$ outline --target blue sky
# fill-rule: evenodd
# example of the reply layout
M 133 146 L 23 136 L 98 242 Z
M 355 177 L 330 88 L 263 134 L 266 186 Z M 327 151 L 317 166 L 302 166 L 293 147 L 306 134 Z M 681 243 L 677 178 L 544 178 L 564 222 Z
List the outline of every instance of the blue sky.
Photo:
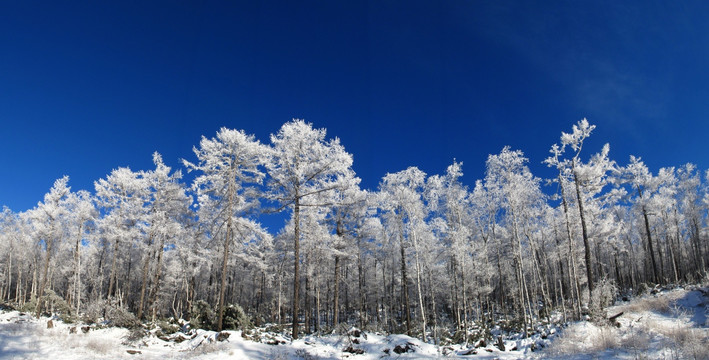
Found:
M 609 141 L 613 160 L 625 165 L 630 154 L 641 156 L 655 173 L 661 167 L 693 162 L 702 170 L 709 168 L 706 140 L 709 132 L 709 2 L 621 1 L 315 1 L 293 2 L 131 1 L 46 2 L 16 1 L 3 4 L 0 21 L 0 204 L 21 212 L 36 205 L 58 177 L 69 175 L 73 189 L 93 189 L 93 182 L 121 165 L 137 170 L 152 168 L 151 152 L 161 152 L 167 164 L 180 169 L 179 158 L 194 160 L 191 150 L 203 135 L 212 137 L 221 126 L 243 129 L 267 143 L 269 135 L 291 118 L 302 118 L 340 138 L 346 149 L 354 155 L 354 167 L 364 187 L 375 188 L 383 175 L 416 165 L 429 174 L 442 173 L 454 158 L 464 162 L 465 182 L 470 185 L 484 174 L 484 159 L 508 145 L 527 154 L 532 172 L 541 177 L 553 176 L 541 163 L 553 143 L 583 116 L 598 127 L 586 148 L 587 156 Z

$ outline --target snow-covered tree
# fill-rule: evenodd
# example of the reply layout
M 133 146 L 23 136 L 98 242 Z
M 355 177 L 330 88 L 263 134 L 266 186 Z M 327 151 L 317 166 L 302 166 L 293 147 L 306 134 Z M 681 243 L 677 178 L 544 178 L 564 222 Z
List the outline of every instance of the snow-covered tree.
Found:
M 315 207 L 333 205 L 327 202 L 331 197 L 326 194 L 339 190 L 343 190 L 352 185 L 351 167 L 353 157 L 345 151 L 338 138 L 325 141 L 326 129 L 314 129 L 312 125 L 301 120 L 294 120 L 283 125 L 277 133 L 271 135 L 272 150 L 270 159 L 266 163 L 269 176 L 268 184 L 270 191 L 269 199 L 277 203 L 280 210 L 287 209 L 292 210 L 294 265 L 294 277 L 292 306 L 293 318 L 292 335 L 295 340 L 298 336 L 298 330 L 300 279 L 299 265 L 300 261 L 300 245 L 301 235 L 300 231 L 301 209 L 305 207 Z
M 123 261 L 126 255 L 129 261 L 133 257 L 130 252 L 134 247 L 139 247 L 145 233 L 146 205 L 149 200 L 148 185 L 140 172 L 135 172 L 126 167 L 122 167 L 112 171 L 105 179 L 100 179 L 94 183 L 96 194 L 97 204 L 103 215 L 97 222 L 99 234 L 106 242 L 102 251 L 110 253 L 111 263 L 108 288 L 106 292 L 108 298 L 119 295 L 118 272 L 119 261 Z M 123 296 L 119 296 L 119 303 Z M 127 283 L 131 279 L 125 279 Z
M 406 249 L 411 248 L 414 262 L 419 308 L 421 319 L 422 337 L 426 337 L 426 314 L 423 301 L 421 249 L 420 244 L 429 230 L 426 223 L 427 211 L 424 202 L 423 196 L 426 177 L 425 173 L 414 166 L 400 172 L 387 174 L 380 183 L 380 207 L 384 213 L 384 224 L 388 229 L 389 233 L 395 235 L 398 239 L 401 264 L 401 277 L 403 301 L 406 311 L 405 317 L 407 329 L 407 333 L 412 334 L 411 321 L 411 313 L 408 290 L 407 260 Z
M 587 215 L 584 207 L 589 201 L 593 201 L 602 191 L 609 182 L 610 172 L 616 164 L 608 158 L 609 144 L 604 145 L 600 152 L 592 156 L 588 162 L 584 163 L 580 157 L 584 142 L 595 128 L 595 124 L 591 126 L 585 118 L 574 125 L 571 133 L 561 133 L 561 146 L 554 144 L 551 149 L 552 155 L 544 161 L 548 166 L 557 168 L 560 173 L 560 182 L 562 187 L 565 180 L 574 184 L 575 200 L 577 207 L 582 230 L 585 263 L 589 294 L 589 302 L 592 298 L 594 281 L 590 242 Z M 563 158 L 567 147 L 570 147 L 572 151 L 568 158 Z M 565 197 L 570 195 L 564 193 Z
M 66 218 L 68 215 L 67 200 L 71 189 L 68 185 L 69 180 L 68 175 L 56 180 L 50 191 L 44 197 L 44 201 L 39 203 L 36 207 L 29 212 L 32 223 L 33 231 L 35 240 L 44 251 L 44 258 L 40 283 L 37 296 L 36 313 L 37 319 L 41 315 L 42 309 L 44 292 L 47 285 L 48 279 L 50 260 L 57 248 L 61 246 L 61 243 L 67 239 Z
M 193 189 L 196 193 L 199 206 L 198 214 L 201 222 L 212 225 L 207 229 L 213 239 L 221 239 L 222 246 L 221 283 L 219 290 L 217 330 L 222 330 L 225 301 L 224 296 L 227 283 L 227 269 L 230 249 L 238 236 L 239 244 L 249 241 L 254 234 L 264 233 L 260 225 L 253 219 L 259 206 L 259 187 L 265 176 L 260 167 L 266 156 L 267 148 L 251 135 L 247 135 L 244 131 L 222 128 L 213 139 L 203 137 L 198 148 L 194 147 L 194 152 L 198 159 L 197 163 L 182 160 L 189 171 L 195 170 L 202 173 L 194 179 Z

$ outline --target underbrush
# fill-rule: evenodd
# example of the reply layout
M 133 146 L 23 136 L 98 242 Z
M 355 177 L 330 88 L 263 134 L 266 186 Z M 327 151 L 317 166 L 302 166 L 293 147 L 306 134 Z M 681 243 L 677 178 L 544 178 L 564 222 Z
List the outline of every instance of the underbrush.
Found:
M 709 360 L 709 352 L 707 346 L 709 342 L 709 329 L 694 326 L 691 317 L 697 311 L 705 311 L 706 300 L 698 309 L 693 307 L 685 308 L 681 300 L 689 294 L 685 289 L 646 295 L 633 300 L 629 303 L 615 307 L 613 313 L 623 313 L 622 320 L 614 326 L 606 322 L 578 322 L 571 325 L 544 351 L 549 356 L 569 356 L 582 354 L 595 356 L 605 352 L 620 353 L 629 353 L 635 359 L 659 358 Z
M 599 327 L 587 322 L 580 322 L 572 325 L 565 329 L 559 338 L 557 338 L 546 351 L 550 355 L 562 356 L 580 354 L 590 354 L 618 348 L 622 345 L 618 340 L 618 329 L 611 327 Z

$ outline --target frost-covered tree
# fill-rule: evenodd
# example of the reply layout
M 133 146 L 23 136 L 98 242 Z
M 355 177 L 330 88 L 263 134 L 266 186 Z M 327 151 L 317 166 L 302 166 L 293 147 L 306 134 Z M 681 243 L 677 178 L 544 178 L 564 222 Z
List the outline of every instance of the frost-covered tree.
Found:
M 213 139 L 202 137 L 199 148 L 194 147 L 194 152 L 198 159 L 197 163 L 182 160 L 189 171 L 195 170 L 201 173 L 194 180 L 193 189 L 196 193 L 199 206 L 198 215 L 202 223 L 210 224 L 208 231 L 213 239 L 221 239 L 222 251 L 221 277 L 218 300 L 217 330 L 222 331 L 225 301 L 224 297 L 227 283 L 229 255 L 230 249 L 237 238 L 241 243 L 248 242 L 254 234 L 264 233 L 260 225 L 253 219 L 259 206 L 259 187 L 265 175 L 260 168 L 268 149 L 251 135 L 247 135 L 244 131 L 222 128 Z
M 35 240 L 44 251 L 44 259 L 42 267 L 41 278 L 37 296 L 36 313 L 37 319 L 41 315 L 42 309 L 44 292 L 47 285 L 48 279 L 50 260 L 56 249 L 67 239 L 66 222 L 66 218 L 68 215 L 67 200 L 71 189 L 68 185 L 69 180 L 68 175 L 56 180 L 50 191 L 44 196 L 44 201 L 39 203 L 36 207 L 29 212 L 32 223 L 33 231 Z
M 427 215 L 423 197 L 426 174 L 414 166 L 400 172 L 387 174 L 380 183 L 380 201 L 379 206 L 384 213 L 384 225 L 388 228 L 388 232 L 396 237 L 398 241 L 400 255 L 401 283 L 402 300 L 405 310 L 406 329 L 408 334 L 412 334 L 407 268 L 407 248 L 413 249 L 409 253 L 413 254 L 422 333 L 422 337 L 426 337 L 426 314 L 423 301 L 422 278 L 422 267 L 420 243 L 429 230 L 425 221 Z
M 589 161 L 584 163 L 580 157 L 584 142 L 595 128 L 595 124 L 591 126 L 585 118 L 574 125 L 571 133 L 561 133 L 561 146 L 554 144 L 551 150 L 552 155 L 544 161 L 548 166 L 557 168 L 560 173 L 560 181 L 563 187 L 563 180 L 568 179 L 574 186 L 575 198 L 582 230 L 582 235 L 584 247 L 584 255 L 589 294 L 589 302 L 592 298 L 593 286 L 594 285 L 593 270 L 587 215 L 584 208 L 589 201 L 593 201 L 602 191 L 609 182 L 609 173 L 614 167 L 614 162 L 608 159 L 609 144 L 604 145 L 600 153 L 593 155 Z M 571 148 L 571 154 L 564 158 L 567 147 Z
M 131 263 L 132 255 L 130 251 L 141 244 L 145 233 L 146 207 L 149 198 L 147 183 L 140 172 L 135 172 L 126 167 L 122 167 L 112 171 L 105 179 L 100 179 L 94 183 L 97 204 L 103 215 L 97 222 L 100 237 L 106 242 L 102 249 L 104 253 L 109 252 L 111 257 L 108 288 L 105 294 L 110 298 L 119 294 L 118 273 L 119 261 L 127 260 Z M 119 295 L 119 302 L 123 298 Z M 131 281 L 127 277 L 126 282 Z
M 182 237 L 188 220 L 191 216 L 190 207 L 192 200 L 186 193 L 186 189 L 180 181 L 182 176 L 180 171 L 172 172 L 170 167 L 165 165 L 160 154 L 156 152 L 153 155 L 154 170 L 142 172 L 148 188 L 148 197 L 147 211 L 145 219 L 146 225 L 145 249 L 143 263 L 140 297 L 137 313 L 138 319 L 142 318 L 146 302 L 151 309 L 153 322 L 155 319 L 157 311 L 156 307 L 163 268 L 163 257 L 166 245 L 171 244 Z M 146 291 L 148 287 L 150 268 L 154 258 L 151 290 L 146 299 Z
M 540 189 L 540 179 L 532 175 L 526 164 L 527 160 L 521 151 L 512 151 L 509 147 L 505 147 L 500 154 L 488 156 L 485 184 L 488 191 L 498 196 L 497 200 L 501 206 L 500 220 L 505 224 L 510 241 L 505 247 L 513 253 L 513 264 L 518 295 L 515 301 L 519 302 L 524 324 L 528 324 L 531 319 L 534 299 L 530 297 L 531 292 L 528 285 L 524 259 L 529 258 L 522 253 L 530 252 L 532 263 L 531 268 L 539 267 L 538 251 L 535 242 L 534 227 L 539 223 L 542 214 L 543 196 Z M 542 294 L 545 294 L 543 283 L 541 284 Z M 545 302 L 548 297 L 544 295 Z
M 93 197 L 87 190 L 82 190 L 68 195 L 69 223 L 69 235 L 73 240 L 73 267 L 70 282 L 68 298 L 70 304 L 74 304 L 76 314 L 80 313 L 81 309 L 83 288 L 82 281 L 82 255 L 84 248 L 87 244 L 87 239 L 92 231 L 95 231 L 93 223 L 98 216 Z
M 312 125 L 301 120 L 294 120 L 283 125 L 277 133 L 271 135 L 272 150 L 270 159 L 266 163 L 269 176 L 268 185 L 270 190 L 269 199 L 278 204 L 280 210 L 287 209 L 292 210 L 294 265 L 294 276 L 292 306 L 293 318 L 292 335 L 295 340 L 298 336 L 299 299 L 300 287 L 300 244 L 301 236 L 300 229 L 301 209 L 305 207 L 315 207 L 333 205 L 322 200 L 330 198 L 326 194 L 339 190 L 343 190 L 351 185 L 351 176 L 352 156 L 345 151 L 338 138 L 326 140 L 326 129 L 314 129 Z
M 624 177 L 626 182 L 630 185 L 637 196 L 635 202 L 636 206 L 639 208 L 643 218 L 643 223 L 648 246 L 648 252 L 651 265 L 653 282 L 659 283 L 660 277 L 654 248 L 655 246 L 652 238 L 652 234 L 649 217 L 648 205 L 653 194 L 659 187 L 658 179 L 653 177 L 641 159 L 631 155 L 630 162 L 624 169 Z

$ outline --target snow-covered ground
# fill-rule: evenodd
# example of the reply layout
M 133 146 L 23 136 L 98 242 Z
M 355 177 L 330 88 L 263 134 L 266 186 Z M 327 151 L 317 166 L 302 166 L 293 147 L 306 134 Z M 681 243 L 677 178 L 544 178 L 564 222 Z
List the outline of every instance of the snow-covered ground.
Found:
M 136 339 L 127 328 L 81 328 L 86 325 L 66 324 L 54 319 L 52 328 L 47 328 L 48 318 L 36 319 L 29 315 L 14 311 L 0 312 L 0 359 L 256 359 L 347 359 L 360 360 L 389 358 L 402 359 L 437 358 L 502 359 L 551 358 L 576 359 L 616 358 L 627 359 L 709 359 L 708 288 L 698 289 L 677 289 L 643 297 L 619 304 L 606 310 L 609 315 L 624 313 L 616 319 L 620 326 L 600 326 L 587 322 L 571 323 L 554 337 L 555 328 L 551 328 L 548 334 L 536 334 L 530 339 L 506 340 L 504 352 L 491 343 L 476 348 L 458 345 L 438 347 L 404 335 L 384 335 L 360 332 L 353 328 L 345 335 L 309 336 L 292 342 L 276 332 L 260 332 L 243 336 L 241 331 L 227 331 L 228 338 L 217 340 L 219 333 L 199 330 L 159 337 L 154 333 Z M 546 347 L 541 352 L 529 350 L 532 343 Z
M 654 294 L 648 294 L 628 302 L 621 302 L 606 310 L 609 317 L 621 313 L 617 320 L 617 326 L 600 326 L 587 322 L 578 322 L 570 324 L 542 355 L 546 358 L 585 359 L 607 358 L 612 359 L 709 359 L 709 323 L 707 319 L 709 312 L 709 288 L 701 288 L 685 289 L 679 288 Z

